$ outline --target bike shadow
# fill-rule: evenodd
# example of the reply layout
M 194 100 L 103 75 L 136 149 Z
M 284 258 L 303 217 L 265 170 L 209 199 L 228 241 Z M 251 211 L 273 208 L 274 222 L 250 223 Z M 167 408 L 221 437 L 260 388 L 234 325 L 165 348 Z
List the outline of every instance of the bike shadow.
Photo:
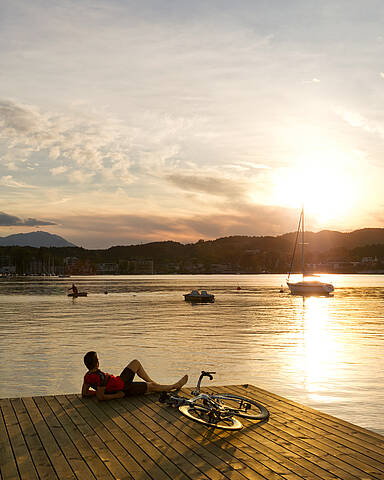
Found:
M 229 431 L 218 429 L 220 428 L 211 427 L 195 424 L 195 428 L 199 428 L 200 432 L 199 433 L 201 437 L 202 443 L 206 442 L 211 444 L 214 443 L 221 448 L 225 445 L 226 449 L 231 448 L 228 442 L 229 440 L 237 438 L 241 438 L 245 436 L 249 433 L 265 425 L 269 421 L 269 417 L 259 421 L 247 421 L 247 425 L 243 423 L 243 419 L 241 420 L 243 424 L 243 428 L 239 430 Z

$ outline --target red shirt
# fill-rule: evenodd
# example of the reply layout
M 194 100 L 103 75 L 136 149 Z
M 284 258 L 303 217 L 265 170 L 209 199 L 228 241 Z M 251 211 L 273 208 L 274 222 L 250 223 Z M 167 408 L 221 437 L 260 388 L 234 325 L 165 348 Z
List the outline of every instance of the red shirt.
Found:
M 107 373 L 98 370 L 94 372 L 87 372 L 84 377 L 84 382 L 90 385 L 95 390 L 97 390 L 97 387 L 106 387 L 105 392 L 110 393 L 123 390 L 124 388 L 124 381 L 118 376 L 116 377 Z

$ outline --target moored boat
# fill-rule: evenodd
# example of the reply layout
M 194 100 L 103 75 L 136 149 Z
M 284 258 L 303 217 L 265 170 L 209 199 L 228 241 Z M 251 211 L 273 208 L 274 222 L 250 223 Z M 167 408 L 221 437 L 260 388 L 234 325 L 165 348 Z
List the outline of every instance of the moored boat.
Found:
M 213 303 L 215 298 L 213 294 L 206 293 L 208 292 L 202 289 L 201 293 L 197 290 L 193 290 L 188 294 L 184 294 L 184 297 L 185 301 L 195 302 L 204 303 Z
M 304 241 L 304 208 L 303 206 L 300 216 L 292 257 L 290 269 L 287 280 L 287 285 L 291 294 L 296 295 L 308 296 L 313 295 L 328 295 L 334 291 L 334 286 L 330 283 L 323 282 L 312 278 L 305 274 L 304 251 L 305 242 Z M 289 282 L 296 250 L 300 234 L 301 232 L 301 268 L 302 280 L 297 282 Z
M 328 295 L 335 290 L 332 284 L 319 281 L 320 280 L 312 280 L 308 278 L 302 281 L 296 282 L 287 282 L 288 287 L 292 295 Z

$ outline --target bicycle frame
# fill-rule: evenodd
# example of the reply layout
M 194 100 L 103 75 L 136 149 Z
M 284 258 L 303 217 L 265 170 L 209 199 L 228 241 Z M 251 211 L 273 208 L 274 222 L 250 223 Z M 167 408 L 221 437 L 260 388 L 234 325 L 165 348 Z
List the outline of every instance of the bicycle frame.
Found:
M 177 392 L 175 394 L 163 392 L 160 396 L 160 402 L 169 404 L 175 407 L 178 407 L 182 405 L 188 405 L 192 406 L 200 401 L 202 401 L 204 405 L 208 406 L 212 409 L 220 412 L 221 415 L 225 414 L 227 409 L 221 405 L 214 399 L 213 399 L 211 394 L 200 393 L 200 387 L 203 377 L 207 376 L 211 380 L 213 380 L 213 375 L 217 372 L 208 372 L 202 371 L 200 376 L 198 380 L 196 388 L 191 392 L 194 398 L 190 398 L 179 396 Z M 226 416 L 230 416 L 229 412 Z
M 193 397 L 189 398 L 179 395 L 177 391 L 173 393 L 169 392 L 161 392 L 159 400 L 161 403 L 165 403 L 180 410 L 182 414 L 193 420 L 211 427 L 227 430 L 238 430 L 243 427 L 242 423 L 235 417 L 238 416 L 252 420 L 268 421 L 269 413 L 267 409 L 261 404 L 249 398 L 231 394 L 206 394 L 200 392 L 200 387 L 203 377 L 207 375 L 211 381 L 215 372 L 208 372 L 202 371 L 197 383 L 196 387 L 192 392 Z M 248 413 L 252 404 L 256 408 L 256 412 Z M 232 401 L 237 402 L 237 407 L 225 404 Z

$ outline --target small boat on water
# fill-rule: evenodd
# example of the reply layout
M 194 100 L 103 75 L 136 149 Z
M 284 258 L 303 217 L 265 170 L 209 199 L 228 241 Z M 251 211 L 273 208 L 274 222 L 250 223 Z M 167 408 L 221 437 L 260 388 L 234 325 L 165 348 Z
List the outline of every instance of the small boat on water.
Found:
M 188 294 L 184 294 L 184 297 L 185 301 L 195 302 L 202 303 L 213 303 L 215 298 L 213 294 L 206 293 L 208 292 L 202 289 L 201 293 L 197 290 L 193 290 Z
M 323 282 L 319 280 L 313 279 L 314 275 L 310 276 L 305 276 L 304 249 L 305 244 L 304 239 L 304 208 L 303 206 L 300 216 L 292 258 L 289 274 L 288 273 L 287 285 L 292 295 L 312 296 L 310 295 L 326 296 L 334 291 L 334 286 L 330 283 Z M 298 242 L 301 232 L 301 266 L 302 280 L 297 282 L 290 281 L 290 277 L 291 273 L 296 250 Z
M 75 298 L 78 297 L 87 297 L 87 292 L 80 292 L 76 293 L 69 293 L 68 296 L 71 297 Z
M 323 282 L 316 280 L 305 279 L 305 280 L 298 282 L 293 283 L 287 282 L 287 284 L 290 290 L 291 294 L 296 295 L 308 296 L 312 295 L 319 296 L 323 295 L 324 296 L 328 295 L 335 290 L 332 284 Z

